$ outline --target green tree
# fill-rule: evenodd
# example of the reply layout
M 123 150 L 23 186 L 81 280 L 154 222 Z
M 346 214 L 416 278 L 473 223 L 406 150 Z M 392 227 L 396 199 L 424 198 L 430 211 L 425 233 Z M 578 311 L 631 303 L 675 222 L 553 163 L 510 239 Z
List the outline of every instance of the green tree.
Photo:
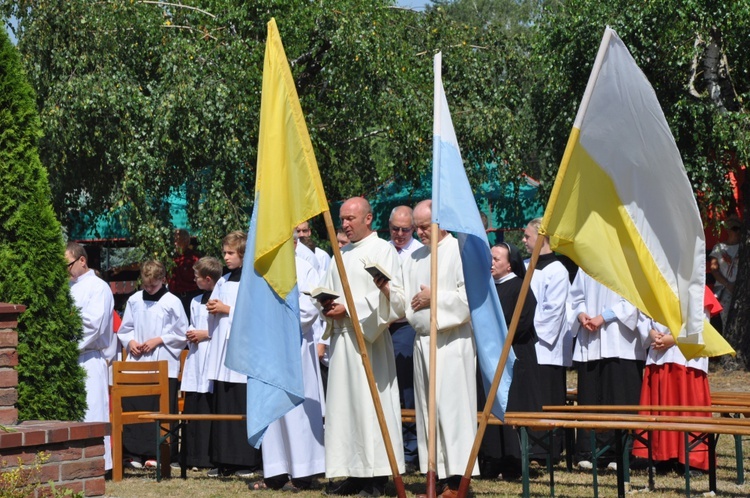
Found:
M 453 20 L 482 28 L 492 26 L 512 34 L 524 33 L 538 18 L 544 4 L 543 0 L 433 0 L 432 5 L 427 7 L 427 10 L 444 10 Z
M 1 12 L 17 17 L 19 48 L 35 89 L 45 134 L 39 150 L 50 174 L 55 208 L 65 226 L 70 223 L 70 212 L 123 213 L 137 244 L 156 257 L 166 259 L 171 249 L 167 196 L 177 189 L 186 191 L 191 228 L 199 233 L 201 247 L 217 250 L 220 237 L 229 230 L 246 227 L 251 204 L 266 22 L 276 17 L 295 78 L 328 196 L 332 200 L 370 193 L 389 178 L 416 183 L 431 164 L 432 56 L 437 49 L 444 52 L 444 77 L 461 146 L 472 162 L 517 156 L 522 124 L 516 117 L 525 100 L 507 77 L 525 63 L 508 50 L 504 32 L 460 24 L 437 11 L 425 15 L 394 7 L 389 0 L 335 0 L 324 2 L 273 1 L 235 2 L 205 0 L 193 6 L 145 0 L 69 1 L 0 1 Z M 510 168 L 500 168 L 501 174 L 512 176 Z M 476 180 L 487 173 L 477 169 Z
M 36 144 L 40 136 L 40 124 L 35 105 L 35 95 L 24 74 L 18 53 L 3 30 L 0 36 L 0 171 L 4 192 L 3 200 L 0 204 L 0 301 L 26 305 L 27 309 L 19 318 L 18 330 L 19 416 L 22 420 L 43 419 L 81 420 L 85 407 L 84 372 L 78 365 L 77 343 L 82 329 L 80 318 L 73 305 L 69 292 L 61 228 L 50 205 L 50 190 L 45 169 L 41 165 Z
M 540 170 L 547 189 L 551 188 L 605 26 L 610 25 L 616 30 L 653 86 L 674 135 L 705 220 L 709 220 L 709 213 L 721 213 L 731 208 L 732 197 L 727 172 L 748 163 L 750 152 L 750 121 L 744 105 L 750 90 L 750 55 L 743 47 L 750 33 L 750 10 L 744 2 L 705 2 L 694 0 L 668 0 L 657 2 L 600 2 L 593 0 L 567 0 L 563 5 L 548 9 L 536 25 L 537 35 L 533 49 L 534 72 L 540 76 L 531 93 L 537 128 L 532 140 L 538 145 Z M 745 359 L 750 353 L 750 339 L 745 331 L 750 305 L 750 255 L 744 242 L 740 249 L 741 266 L 733 311 L 735 319 L 724 335 Z

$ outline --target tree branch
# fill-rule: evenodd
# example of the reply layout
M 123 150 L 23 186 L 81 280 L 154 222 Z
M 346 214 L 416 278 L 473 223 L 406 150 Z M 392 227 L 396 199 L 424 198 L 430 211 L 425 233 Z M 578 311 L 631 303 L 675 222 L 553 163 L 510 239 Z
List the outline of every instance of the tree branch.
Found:
M 216 40 L 216 38 L 207 31 L 197 29 L 191 26 L 183 25 L 164 24 L 160 26 L 163 28 L 169 28 L 182 29 L 196 32 L 200 33 L 203 38 L 210 38 Z
M 694 55 L 691 64 L 690 76 L 688 86 L 690 95 L 691 95 L 697 98 L 701 98 L 700 92 L 696 88 L 695 83 L 698 75 L 699 55 L 699 47 L 704 43 L 699 33 L 696 33 L 694 44 Z
M 188 5 L 172 3 L 159 1 L 147 0 L 139 0 L 138 3 L 158 5 L 162 5 L 182 8 L 196 11 L 206 15 L 215 20 L 216 16 L 202 9 Z
M 388 131 L 385 128 L 380 130 L 375 130 L 371 132 L 365 134 L 358 137 L 351 138 L 339 143 L 341 145 L 347 145 L 353 143 L 373 137 Z

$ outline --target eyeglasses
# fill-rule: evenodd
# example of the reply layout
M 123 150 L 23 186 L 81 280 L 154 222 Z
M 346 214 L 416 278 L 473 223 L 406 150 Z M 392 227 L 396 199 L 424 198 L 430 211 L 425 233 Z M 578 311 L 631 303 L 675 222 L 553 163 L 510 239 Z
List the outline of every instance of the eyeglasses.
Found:
M 390 230 L 394 233 L 408 233 L 413 232 L 413 227 L 409 227 L 405 228 L 402 227 L 390 226 Z
M 67 269 L 69 269 L 79 260 L 77 259 L 74 260 L 67 264 Z

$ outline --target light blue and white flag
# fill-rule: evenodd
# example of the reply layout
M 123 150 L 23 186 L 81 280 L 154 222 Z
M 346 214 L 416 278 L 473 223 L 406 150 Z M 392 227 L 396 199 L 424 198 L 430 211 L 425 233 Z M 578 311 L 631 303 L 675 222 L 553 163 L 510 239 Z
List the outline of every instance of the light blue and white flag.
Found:
M 485 394 L 489 392 L 507 335 L 507 328 L 495 285 L 490 272 L 492 259 L 489 244 L 476 202 L 463 165 L 441 78 L 441 53 L 437 53 L 434 60 L 435 81 L 434 87 L 433 169 L 432 222 L 438 224 L 441 229 L 455 232 L 459 243 L 466 289 Z M 511 348 L 491 412 L 500 419 L 504 418 L 515 358 Z

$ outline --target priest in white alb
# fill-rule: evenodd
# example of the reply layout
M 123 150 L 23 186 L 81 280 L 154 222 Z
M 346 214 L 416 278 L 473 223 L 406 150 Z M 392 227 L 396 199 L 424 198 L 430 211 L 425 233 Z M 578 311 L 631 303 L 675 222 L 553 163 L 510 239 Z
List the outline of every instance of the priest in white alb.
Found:
M 428 453 L 427 443 L 430 330 L 430 308 L 437 306 L 437 358 L 436 369 L 437 454 L 438 494 L 445 498 L 455 496 L 470 455 L 477 429 L 476 352 L 458 242 L 454 237 L 444 230 L 438 231 L 438 274 L 437 303 L 431 303 L 430 277 L 431 273 L 431 200 L 419 202 L 414 209 L 414 217 L 417 233 L 424 245 L 408 256 L 403 265 L 405 306 L 406 317 L 417 333 L 414 346 L 414 383 L 420 471 L 427 473 Z M 472 474 L 478 475 L 476 463 Z
M 362 496 L 381 496 L 391 471 L 351 319 L 345 300 L 344 291 L 336 265 L 332 263 L 322 284 L 340 295 L 337 299 L 323 303 L 323 314 L 329 323 L 326 335 L 331 337 L 331 353 L 327 387 L 325 449 L 326 453 L 326 477 L 348 477 L 328 490 L 329 494 L 358 494 Z M 394 352 L 388 325 L 404 314 L 402 308 L 392 306 L 391 300 L 397 303 L 403 303 L 403 290 L 399 258 L 393 246 L 379 237 L 371 228 L 372 212 L 370 205 L 364 198 L 354 197 L 346 201 L 339 210 L 342 226 L 350 241 L 342 250 L 342 256 L 358 317 L 363 333 L 392 446 L 395 450 L 399 471 L 404 472 L 401 415 Z M 365 263 L 376 263 L 391 275 L 390 283 L 381 282 L 379 288 L 365 268 Z

